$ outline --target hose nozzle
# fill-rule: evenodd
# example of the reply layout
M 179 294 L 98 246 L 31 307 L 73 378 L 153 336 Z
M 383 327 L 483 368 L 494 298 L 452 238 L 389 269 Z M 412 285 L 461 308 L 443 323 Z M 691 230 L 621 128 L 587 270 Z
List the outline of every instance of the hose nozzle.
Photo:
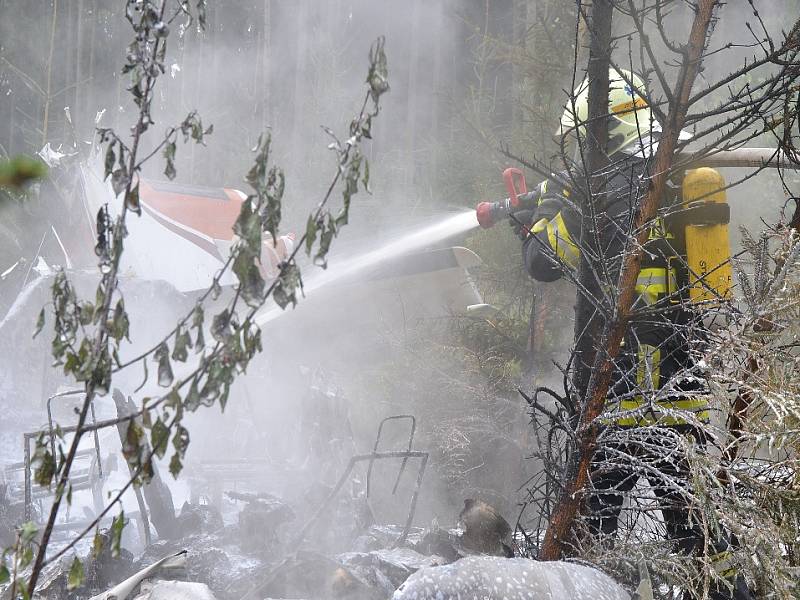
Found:
M 476 208 L 476 214 L 477 220 L 481 228 L 488 229 L 494 226 L 503 216 L 504 211 L 502 209 L 501 202 L 480 202 Z
M 491 202 L 481 202 L 476 207 L 476 214 L 477 220 L 480 226 L 485 229 L 489 229 L 501 221 L 506 219 L 510 216 L 522 211 L 535 210 L 539 198 L 538 189 L 524 195 L 518 196 L 516 206 L 512 203 L 511 199 L 507 198 L 503 200 Z
M 521 170 L 514 168 L 508 168 L 503 173 L 503 178 L 511 196 L 502 200 L 493 202 L 482 202 L 477 205 L 476 210 L 477 221 L 482 228 L 487 229 L 492 227 L 501 220 L 521 211 L 535 209 L 542 192 L 538 188 L 528 193 L 524 176 Z

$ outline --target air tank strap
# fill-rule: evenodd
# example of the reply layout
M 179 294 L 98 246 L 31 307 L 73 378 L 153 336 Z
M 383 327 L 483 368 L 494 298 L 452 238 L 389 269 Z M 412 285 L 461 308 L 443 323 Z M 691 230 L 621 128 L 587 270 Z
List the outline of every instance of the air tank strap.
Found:
M 724 202 L 695 201 L 687 204 L 685 208 L 672 216 L 683 225 L 709 225 L 730 224 L 730 206 Z

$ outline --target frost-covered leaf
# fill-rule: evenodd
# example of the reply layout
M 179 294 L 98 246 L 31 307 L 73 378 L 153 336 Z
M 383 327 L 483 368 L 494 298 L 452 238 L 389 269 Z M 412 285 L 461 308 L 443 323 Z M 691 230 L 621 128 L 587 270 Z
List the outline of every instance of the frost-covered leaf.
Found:
M 200 353 L 203 349 L 205 345 L 203 329 L 204 323 L 204 311 L 201 305 L 197 304 L 194 309 L 192 320 L 192 327 L 197 330 L 194 345 L 197 353 Z
M 96 360 L 96 366 L 91 372 L 91 382 L 97 394 L 103 396 L 107 394 L 110 388 L 112 373 L 112 360 L 107 346 L 104 346 L 101 350 L 99 355 Z
M 218 279 L 213 279 L 211 286 L 211 296 L 212 300 L 216 301 L 220 296 L 222 292 L 222 288 L 220 284 Z
M 343 192 L 343 206 L 336 218 L 336 223 L 337 229 L 347 224 L 349 220 L 349 214 L 352 197 L 358 192 L 358 183 L 361 172 L 361 166 L 365 159 L 357 148 L 355 148 L 348 162 L 345 177 L 345 186 Z
M 332 242 L 338 231 L 338 226 L 336 220 L 328 213 L 320 224 L 319 231 L 319 243 L 314 258 L 314 263 L 323 268 L 327 268 L 327 255 L 330 249 Z
M 45 487 L 49 487 L 52 482 L 56 467 L 54 458 L 50 452 L 45 451 L 37 462 L 34 477 L 34 481 L 39 485 Z
M 144 432 L 142 428 L 136 420 L 132 418 L 128 422 L 128 426 L 126 430 L 125 440 L 122 446 L 122 452 L 128 463 L 133 466 L 137 466 L 139 461 L 142 449 L 142 441 L 144 437 Z
M 207 15 L 206 0 L 197 0 L 197 15 L 198 29 L 205 30 L 207 21 Z
M 253 210 L 257 213 L 263 230 L 270 233 L 274 242 L 277 238 L 277 234 L 281 220 L 282 204 L 282 199 L 285 187 L 285 177 L 283 171 L 276 167 L 268 168 L 271 139 L 269 133 L 261 135 L 255 149 L 256 157 L 246 179 L 256 193 L 257 202 Z
M 212 321 L 211 332 L 213 338 L 219 342 L 224 342 L 231 336 L 230 327 L 230 313 L 228 309 L 225 309 L 215 316 Z
M 165 167 L 164 174 L 169 180 L 173 180 L 177 174 L 174 163 L 176 149 L 176 145 L 174 141 L 171 141 L 166 144 L 163 154 L 165 161 Z
M 169 465 L 169 470 L 172 475 L 176 480 L 183 467 L 182 462 L 178 453 L 177 452 L 172 455 Z
M 110 324 L 109 331 L 112 337 L 118 342 L 125 338 L 129 340 L 129 319 L 124 305 L 124 301 L 120 298 L 116 303 L 112 319 Z
M 177 425 L 175 428 L 175 432 L 173 436 L 172 443 L 176 451 L 183 457 L 188 447 L 190 441 L 189 432 L 186 428 L 181 425 Z
M 222 392 L 220 393 L 218 401 L 220 406 L 221 411 L 225 412 L 224 411 L 227 404 L 230 389 L 230 385 L 226 383 L 223 387 Z
M 262 350 L 261 335 L 261 331 L 259 327 L 253 325 L 244 330 L 242 337 L 244 348 L 247 354 L 248 359 L 252 358 L 254 355 Z
M 174 377 L 171 366 L 169 349 L 166 343 L 162 342 L 156 349 L 154 353 L 154 360 L 158 362 L 158 372 L 157 376 L 158 384 L 162 387 L 168 387 L 172 384 Z
M 143 410 L 141 417 L 142 426 L 146 429 L 152 429 L 153 423 L 152 424 L 151 410 L 147 409 L 148 410 Z M 151 398 L 147 397 L 142 400 L 143 408 L 146 407 Z
M 19 530 L 20 540 L 23 545 L 31 544 L 38 535 L 39 531 L 38 525 L 31 521 L 27 521 L 21 525 Z
M 81 325 L 86 326 L 90 325 L 94 321 L 95 315 L 95 306 L 91 302 L 87 301 L 82 301 L 77 308 L 79 321 Z
M 184 137 L 185 142 L 191 139 L 197 143 L 204 144 L 204 136 L 211 133 L 214 129 L 203 129 L 202 122 L 196 111 L 191 111 L 184 120 L 179 127 Z
M 362 180 L 363 188 L 366 193 L 371 194 L 372 192 L 369 186 L 370 180 L 370 164 L 368 160 L 364 158 L 364 171 Z
M 299 269 L 294 263 L 288 263 L 283 268 L 273 292 L 273 297 L 276 303 L 283 309 L 291 303 L 294 307 L 297 302 L 297 298 L 296 293 L 298 289 L 302 290 L 302 281 Z
M 253 204 L 256 199 L 252 196 L 243 202 L 238 217 L 234 224 L 234 232 L 243 242 L 251 253 L 259 253 L 261 242 L 261 223 L 257 212 L 253 210 Z
M 84 567 L 78 557 L 76 555 L 73 559 L 68 575 L 67 582 L 67 589 L 71 591 L 74 590 L 82 585 L 85 579 Z
M 142 460 L 141 466 L 140 477 L 143 484 L 148 484 L 153 478 L 155 473 L 151 456 L 147 456 L 143 462 Z
M 200 395 L 198 388 L 197 380 L 195 377 L 190 385 L 189 391 L 187 394 L 183 404 L 187 410 L 194 412 L 201 404 L 201 400 Z
M 122 533 L 126 523 L 124 509 L 121 509 L 119 515 L 115 516 L 110 527 L 110 540 L 112 552 L 112 557 L 116 558 L 120 556 L 121 548 Z
M 104 206 L 99 209 L 96 216 L 96 231 L 97 233 L 95 249 L 95 253 L 101 260 L 108 257 L 109 243 L 109 238 L 108 234 L 110 229 L 110 219 L 107 206 Z
M 285 186 L 285 178 L 284 173 L 279 169 L 273 166 L 270 171 L 264 196 L 266 197 L 261 199 L 267 201 L 261 215 L 264 229 L 272 235 L 274 241 L 276 241 L 279 228 L 282 216 L 282 202 Z
M 169 439 L 169 429 L 160 418 L 158 418 L 151 429 L 151 442 L 153 451 L 158 458 L 163 458 L 166 452 Z
M 377 103 L 381 95 L 389 90 L 387 60 L 384 50 L 385 40 L 381 35 L 370 49 L 369 56 L 370 67 L 366 81 L 370 87 L 370 91 L 373 101 Z
M 110 176 L 113 170 L 116 160 L 116 156 L 114 151 L 114 147 L 115 141 L 110 142 L 106 151 L 104 162 L 104 175 L 106 180 Z
M 171 356 L 174 361 L 185 362 L 188 357 L 188 350 L 192 345 L 191 337 L 187 331 L 179 329 L 176 335 L 172 354 Z
M 233 265 L 233 270 L 239 281 L 239 290 L 245 302 L 251 307 L 257 307 L 261 304 L 264 291 L 265 282 L 256 263 L 256 257 L 251 253 L 244 249 L 236 255 Z
M 310 256 L 315 241 L 317 237 L 318 225 L 316 220 L 314 214 L 310 214 L 307 222 L 305 238 L 305 242 L 306 254 Z
M 247 183 L 257 192 L 264 189 L 266 185 L 266 177 L 271 141 L 271 135 L 268 133 L 261 134 L 254 150 L 256 157 L 253 164 L 246 177 Z
M 165 406 L 169 408 L 177 409 L 181 404 L 181 398 L 177 386 L 171 390 L 165 399 Z
M 33 332 L 33 338 L 36 338 L 43 328 L 45 324 L 45 308 L 42 308 L 37 318 L 34 334 Z
M 360 124 L 358 127 L 358 131 L 363 138 L 368 139 L 372 139 L 371 133 L 372 119 L 372 115 L 368 115 L 362 119 Z
M 95 557 L 99 556 L 102 551 L 104 544 L 104 537 L 100 534 L 99 529 L 96 529 L 93 539 L 92 548 L 92 556 Z
M 119 195 L 125 191 L 130 181 L 130 178 L 128 174 L 127 169 L 123 167 L 124 168 L 118 168 L 114 170 L 111 177 L 112 185 L 115 195 Z
M 141 214 L 141 210 L 139 194 L 139 183 L 137 182 L 135 186 L 127 193 L 125 200 L 127 208 L 137 215 Z
M 204 334 L 202 329 L 198 329 L 194 344 L 196 353 L 201 353 L 205 345 Z
M 34 481 L 39 485 L 46 488 L 50 486 L 56 473 L 56 465 L 55 458 L 51 452 L 49 446 L 46 444 L 44 434 L 39 434 L 36 439 L 34 453 L 31 461 L 34 468 Z

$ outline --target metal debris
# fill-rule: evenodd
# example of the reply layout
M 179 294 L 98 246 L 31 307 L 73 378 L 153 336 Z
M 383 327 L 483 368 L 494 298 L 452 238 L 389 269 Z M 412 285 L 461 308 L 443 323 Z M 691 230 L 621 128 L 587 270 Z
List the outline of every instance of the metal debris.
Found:
M 92 597 L 91 600 L 126 600 L 144 580 L 152 576 L 160 569 L 172 569 L 185 567 L 187 551 L 183 550 L 174 554 L 165 557 L 149 566 L 142 569 L 133 575 L 112 588 L 98 595 Z

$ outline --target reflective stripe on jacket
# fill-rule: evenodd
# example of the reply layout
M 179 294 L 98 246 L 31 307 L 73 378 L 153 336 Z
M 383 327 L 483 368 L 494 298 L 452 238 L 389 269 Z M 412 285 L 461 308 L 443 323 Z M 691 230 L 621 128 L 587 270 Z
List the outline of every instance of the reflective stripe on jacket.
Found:
M 561 212 L 559 212 L 546 225 L 548 243 L 557 257 L 571 269 L 577 269 L 579 262 L 580 254 L 579 249 L 572 239 L 566 226 Z

